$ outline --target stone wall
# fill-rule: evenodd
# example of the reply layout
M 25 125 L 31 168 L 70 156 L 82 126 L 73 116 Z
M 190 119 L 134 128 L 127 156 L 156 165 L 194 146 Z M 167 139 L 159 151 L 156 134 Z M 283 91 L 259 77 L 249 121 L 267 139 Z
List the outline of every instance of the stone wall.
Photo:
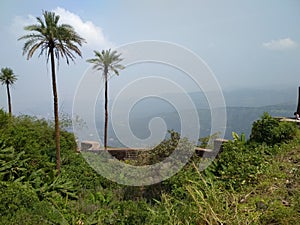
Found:
M 108 148 L 107 151 L 114 157 L 119 160 L 134 159 L 136 159 L 139 152 L 147 150 L 148 149 L 139 149 L 119 148 Z M 222 152 L 223 148 L 222 147 L 223 143 L 227 142 L 229 140 L 223 139 L 215 139 L 214 144 L 214 148 L 212 149 L 207 149 L 195 147 L 195 151 L 198 156 L 208 158 L 212 158 L 217 157 L 220 152 Z M 100 146 L 98 142 L 85 141 L 81 143 L 81 151 L 87 151 L 97 153 L 101 153 L 101 151 L 105 151 L 104 149 L 100 149 Z

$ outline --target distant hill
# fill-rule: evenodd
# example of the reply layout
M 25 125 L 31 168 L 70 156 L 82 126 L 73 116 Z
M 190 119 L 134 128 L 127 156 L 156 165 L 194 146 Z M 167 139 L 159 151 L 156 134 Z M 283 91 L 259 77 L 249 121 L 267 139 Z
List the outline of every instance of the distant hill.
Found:
M 234 131 L 238 133 L 245 133 L 248 138 L 251 132 L 252 123 L 258 119 L 264 112 L 268 112 L 270 115 L 275 116 L 282 116 L 289 117 L 293 116 L 293 114 L 295 110 L 295 105 L 293 104 L 280 104 L 276 105 L 273 105 L 257 107 L 227 107 L 227 121 L 226 138 L 231 138 L 231 132 Z
M 292 117 L 295 109 L 295 104 L 276 104 L 278 105 L 273 105 L 257 107 L 226 107 L 227 117 L 227 122 L 226 129 L 225 138 L 230 139 L 232 138 L 232 131 L 239 133 L 237 134 L 245 133 L 246 137 L 249 137 L 251 132 L 252 123 L 258 119 L 264 112 L 268 112 L 271 116 L 279 116 Z M 158 117 L 163 119 L 166 125 L 168 130 L 172 129 L 178 132 L 181 130 L 180 119 L 178 113 L 174 110 L 167 112 L 157 112 L 153 111 L 147 113 L 141 114 L 140 110 L 132 111 L 129 123 L 133 134 L 142 139 L 149 137 L 151 131 L 148 129 L 148 125 L 152 118 Z M 210 135 L 210 129 L 211 125 L 210 122 L 211 118 L 209 109 L 198 109 L 198 113 L 200 120 L 200 133 L 201 137 Z M 115 146 L 120 145 L 112 130 L 110 124 L 110 145 Z M 97 127 L 98 127 L 101 133 L 103 125 L 99 123 Z M 183 113 L 188 113 L 188 109 L 187 111 Z M 191 121 L 192 126 L 193 121 Z
M 251 131 L 252 123 L 260 117 L 264 112 L 268 112 L 273 116 L 292 116 L 296 108 L 298 94 L 296 89 L 267 90 L 261 89 L 246 89 L 227 91 L 223 91 L 227 114 L 227 118 L 224 118 L 227 123 L 225 137 L 230 140 L 232 131 L 239 133 L 245 133 L 248 138 Z M 113 118 L 118 127 L 124 127 L 129 121 L 130 127 L 134 135 L 140 139 L 144 139 L 150 136 L 149 123 L 153 118 L 157 117 L 163 119 L 167 128 L 180 132 L 181 128 L 179 115 L 176 108 L 168 102 L 168 99 L 176 99 L 177 104 L 180 111 L 186 113 L 190 113 L 192 109 L 183 107 L 186 98 L 186 94 L 174 93 L 166 93 L 162 95 L 164 96 L 143 98 L 132 107 L 130 112 L 119 110 Z M 192 92 L 188 94 L 195 105 L 200 119 L 200 136 L 202 137 L 210 135 L 211 121 L 211 114 L 208 100 L 204 92 Z M 96 107 L 96 124 L 101 138 L 103 130 L 103 99 L 100 97 Z M 114 146 L 121 146 L 110 124 L 109 127 L 109 145 Z M 122 109 L 128 107 L 128 102 L 125 100 L 119 103 Z M 89 126 L 93 126 L 95 118 L 89 117 L 89 121 L 85 121 Z M 94 138 L 92 137 L 87 130 L 85 138 L 90 139 Z M 114 99 L 112 97 L 109 101 L 111 107 Z M 196 124 L 192 121 L 188 125 L 192 127 Z M 122 135 L 126 137 L 130 135 L 125 131 Z M 72 110 L 65 107 L 67 113 Z
M 228 91 L 223 91 L 227 106 L 250 107 L 260 107 L 277 105 L 281 106 L 287 104 L 296 104 L 298 96 L 298 88 L 285 88 L 287 89 L 281 88 L 283 89 L 276 89 L 272 90 L 266 89 L 243 89 Z

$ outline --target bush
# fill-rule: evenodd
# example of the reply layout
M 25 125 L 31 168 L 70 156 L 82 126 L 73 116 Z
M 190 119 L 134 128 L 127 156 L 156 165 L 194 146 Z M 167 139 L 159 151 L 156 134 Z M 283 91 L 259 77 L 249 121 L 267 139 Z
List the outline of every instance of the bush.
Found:
M 24 154 L 24 152 L 20 152 L 17 155 L 12 147 L 6 148 L 0 140 L 0 181 L 12 181 L 25 179 L 24 178 L 27 170 L 25 166 L 28 159 L 26 159 L 20 160 Z
M 7 122 L 7 115 L 0 110 L 0 123 L 2 122 L 4 126 L 0 126 L 0 143 L 5 146 L 13 148 L 16 155 L 22 152 L 24 153 L 20 159 L 29 159 L 26 166 L 28 174 L 41 168 L 46 168 L 49 170 L 55 169 L 55 134 L 54 129 L 49 122 L 44 119 L 39 119 L 35 117 L 24 115 L 17 117 L 11 117 Z M 60 135 L 62 165 L 69 163 L 70 151 L 76 151 L 76 144 L 74 135 L 63 130 L 61 130 Z
M 244 186 L 256 183 L 259 174 L 263 172 L 265 168 L 265 163 L 264 153 L 265 149 L 261 146 L 253 146 L 246 142 L 239 140 L 229 141 L 223 145 L 223 150 L 218 159 L 214 161 L 210 167 L 206 171 L 206 173 L 211 173 L 219 178 L 218 180 L 227 188 L 232 188 L 237 190 Z
M 162 161 L 171 155 L 174 150 L 178 147 L 179 141 L 181 139 L 180 134 L 172 130 L 168 130 L 169 136 L 170 137 L 164 140 L 158 145 L 154 148 L 149 151 L 141 151 L 138 153 L 138 157 L 136 161 L 133 163 L 136 165 L 151 165 L 159 162 Z
M 34 190 L 31 186 L 27 184 L 23 184 L 19 182 L 0 182 L 0 216 L 3 217 L 5 216 L 9 218 L 13 217 L 16 212 L 16 211 L 20 210 L 24 208 L 32 208 L 35 203 L 38 202 L 38 198 Z
M 9 119 L 9 115 L 1 109 L 0 110 L 0 126 L 1 128 L 5 127 L 8 123 Z
M 296 125 L 288 122 L 281 122 L 278 120 L 272 117 L 267 113 L 264 113 L 260 120 L 255 121 L 253 124 L 252 130 L 251 131 L 250 140 L 259 143 L 265 143 L 268 145 L 273 145 L 291 140 L 292 139 L 296 136 Z

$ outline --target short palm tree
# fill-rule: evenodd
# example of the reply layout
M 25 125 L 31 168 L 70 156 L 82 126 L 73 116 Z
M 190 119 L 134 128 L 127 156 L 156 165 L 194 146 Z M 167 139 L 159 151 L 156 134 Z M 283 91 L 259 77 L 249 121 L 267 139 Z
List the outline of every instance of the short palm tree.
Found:
M 95 51 L 94 50 L 95 56 L 97 58 L 89 59 L 86 61 L 95 65 L 92 68 L 97 70 L 102 71 L 102 75 L 104 79 L 105 88 L 104 92 L 105 104 L 105 115 L 104 136 L 104 145 L 105 151 L 107 148 L 107 141 L 108 119 L 108 80 L 110 73 L 111 72 L 117 75 L 119 75 L 119 70 L 124 69 L 124 66 L 119 63 L 124 59 L 120 58 L 121 54 L 117 53 L 117 51 L 111 51 L 111 49 L 107 50 L 102 50 L 101 52 Z
M 39 56 L 45 54 L 48 63 L 49 57 L 51 62 L 52 82 L 53 95 L 54 99 L 54 106 L 55 128 L 56 152 L 56 168 L 59 174 L 60 172 L 60 132 L 59 127 L 58 104 L 58 96 L 57 92 L 56 81 L 55 57 L 58 63 L 60 58 L 65 58 L 67 64 L 75 59 L 75 54 L 81 57 L 81 52 L 78 47 L 78 45 L 82 47 L 82 43 L 86 41 L 77 34 L 72 26 L 65 24 L 58 24 L 60 17 L 53 12 L 43 11 L 43 18 L 37 17 L 37 24 L 27 26 L 23 29 L 32 33 L 30 33 L 21 37 L 17 40 L 26 40 L 23 49 L 23 55 L 27 53 L 27 59 L 30 59 L 33 55 L 39 48 L 40 51 Z
M 7 67 L 1 69 L 0 78 L 0 82 L 4 85 L 6 85 L 7 92 L 8 104 L 9 114 L 11 117 L 12 113 L 12 107 L 11 100 L 10 89 L 9 87 L 15 83 L 17 79 L 16 75 L 14 74 L 12 69 Z

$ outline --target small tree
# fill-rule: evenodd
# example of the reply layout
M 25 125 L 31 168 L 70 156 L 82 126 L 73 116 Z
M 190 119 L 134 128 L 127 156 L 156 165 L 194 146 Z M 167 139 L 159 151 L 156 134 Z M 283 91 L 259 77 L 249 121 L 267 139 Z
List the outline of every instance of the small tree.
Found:
M 8 106 L 9 115 L 11 116 L 12 114 L 12 107 L 11 100 L 10 89 L 9 87 L 13 85 L 16 82 L 17 78 L 15 74 L 14 74 L 12 69 L 7 67 L 1 69 L 0 78 L 0 82 L 4 85 L 6 85 L 7 92 Z

